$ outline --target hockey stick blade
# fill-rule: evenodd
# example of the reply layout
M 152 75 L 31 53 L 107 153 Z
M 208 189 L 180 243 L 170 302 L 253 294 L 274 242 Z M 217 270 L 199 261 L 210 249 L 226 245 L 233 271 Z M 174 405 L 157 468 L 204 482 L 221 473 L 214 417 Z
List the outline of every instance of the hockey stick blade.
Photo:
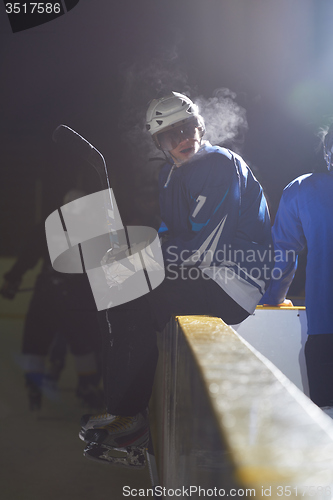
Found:
M 109 184 L 104 157 L 97 149 L 78 133 L 66 125 L 60 124 L 54 131 L 52 137 L 54 142 L 62 146 L 89 163 L 96 169 L 101 179 L 103 188 L 108 188 Z

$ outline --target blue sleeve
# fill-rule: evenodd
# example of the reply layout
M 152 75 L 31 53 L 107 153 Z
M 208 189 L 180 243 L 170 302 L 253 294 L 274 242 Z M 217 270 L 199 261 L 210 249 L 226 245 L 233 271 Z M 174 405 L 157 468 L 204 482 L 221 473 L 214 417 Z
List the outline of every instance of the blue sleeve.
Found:
M 270 284 L 260 303 L 275 305 L 282 303 L 286 297 L 289 288 L 294 277 L 297 266 L 297 259 L 298 253 L 305 247 L 306 242 L 299 214 L 298 196 L 299 184 L 297 180 L 285 187 L 279 206 L 272 232 L 275 256 L 275 264 Z

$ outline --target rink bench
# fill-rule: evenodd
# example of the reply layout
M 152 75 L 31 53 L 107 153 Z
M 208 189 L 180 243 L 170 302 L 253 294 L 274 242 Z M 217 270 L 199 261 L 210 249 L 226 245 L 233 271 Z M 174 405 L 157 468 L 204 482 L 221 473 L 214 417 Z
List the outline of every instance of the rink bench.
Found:
M 220 319 L 206 316 L 189 316 L 174 318 L 160 337 L 160 355 L 151 407 L 154 420 L 154 440 L 160 484 L 173 492 L 192 487 L 192 498 L 200 498 L 211 493 L 238 498 L 248 496 L 279 498 L 287 496 L 306 498 L 332 498 L 322 493 L 333 492 L 333 422 L 273 365 Z

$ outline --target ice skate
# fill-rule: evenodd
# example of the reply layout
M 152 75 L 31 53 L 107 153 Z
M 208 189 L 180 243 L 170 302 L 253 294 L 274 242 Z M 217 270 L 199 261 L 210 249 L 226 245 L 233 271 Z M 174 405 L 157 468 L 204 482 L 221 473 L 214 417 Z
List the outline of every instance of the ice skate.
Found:
M 81 425 L 81 429 L 79 433 L 79 438 L 84 441 L 89 442 L 86 438 L 86 431 L 98 428 L 102 428 L 107 425 L 111 423 L 117 416 L 107 413 L 97 415 L 89 414 L 82 415 L 80 423 Z
M 84 450 L 84 456 L 88 459 L 115 466 L 118 466 L 130 468 L 144 468 L 146 464 L 145 449 L 142 447 L 132 447 L 114 448 L 94 443 L 89 443 Z
M 148 411 L 144 411 L 134 416 L 129 417 L 123 416 L 118 416 L 114 418 L 108 423 L 96 426 L 86 430 L 84 437 L 85 441 L 113 448 L 143 447 L 149 442 L 149 434 Z

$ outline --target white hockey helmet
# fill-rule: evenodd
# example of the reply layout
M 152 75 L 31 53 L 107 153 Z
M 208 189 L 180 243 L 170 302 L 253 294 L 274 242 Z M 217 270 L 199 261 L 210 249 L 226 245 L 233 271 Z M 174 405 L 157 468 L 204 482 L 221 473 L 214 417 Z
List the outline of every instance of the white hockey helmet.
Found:
M 324 138 L 323 149 L 324 147 L 324 158 L 326 162 L 329 172 L 332 168 L 332 164 L 333 158 L 332 159 L 333 147 L 333 124 L 331 124 Z
M 168 131 L 185 124 L 189 120 L 195 121 L 202 137 L 204 135 L 205 129 L 204 121 L 199 113 L 197 105 L 192 102 L 187 96 L 173 91 L 171 94 L 161 98 L 152 100 L 148 108 L 146 116 L 146 127 L 153 139 L 156 145 L 159 149 L 163 149 L 158 137 L 160 133 Z

